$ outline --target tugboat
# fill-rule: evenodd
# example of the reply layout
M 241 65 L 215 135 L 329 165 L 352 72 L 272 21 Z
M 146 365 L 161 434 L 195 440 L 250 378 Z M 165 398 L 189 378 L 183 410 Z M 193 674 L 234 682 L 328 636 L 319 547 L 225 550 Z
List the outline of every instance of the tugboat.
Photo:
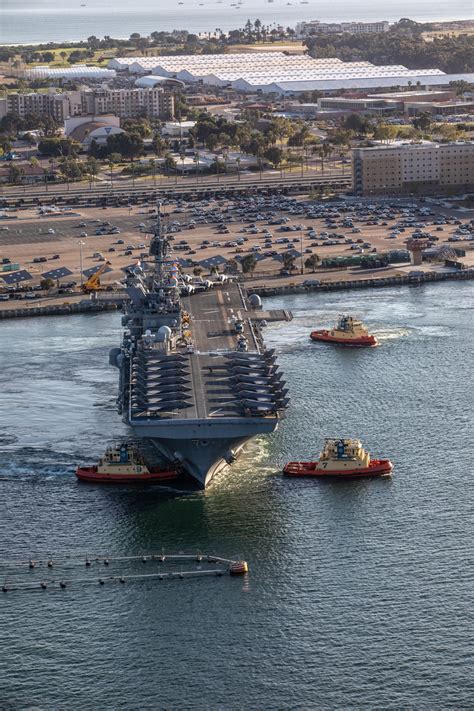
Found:
M 336 477 L 342 479 L 352 478 L 390 476 L 393 466 L 389 459 L 371 459 L 370 454 L 362 446 L 361 442 L 357 439 L 326 439 L 319 461 L 313 462 L 290 462 L 285 466 L 283 471 L 285 475 L 295 477 Z
M 106 449 L 104 456 L 100 458 L 97 465 L 77 467 L 76 474 L 79 480 L 96 483 L 121 483 L 125 484 L 142 483 L 162 483 L 176 479 L 181 474 L 178 470 L 173 468 L 149 467 L 135 447 L 124 443 Z
M 353 347 L 372 347 L 378 345 L 377 339 L 369 333 L 367 329 L 360 320 L 348 315 L 341 315 L 334 329 L 328 330 L 316 330 L 310 333 L 311 340 L 319 341 Z

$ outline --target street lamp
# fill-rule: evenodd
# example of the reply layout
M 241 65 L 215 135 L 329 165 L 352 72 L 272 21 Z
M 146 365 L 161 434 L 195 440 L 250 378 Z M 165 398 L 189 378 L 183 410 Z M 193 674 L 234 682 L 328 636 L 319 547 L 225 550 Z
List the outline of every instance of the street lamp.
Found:
M 80 251 L 80 277 L 81 291 L 83 287 L 83 252 L 82 248 L 85 244 L 86 243 L 82 240 L 81 239 L 78 243 Z
M 303 252 L 303 233 L 301 229 L 300 234 L 300 249 L 301 253 L 300 257 L 301 263 L 301 274 L 304 274 Z

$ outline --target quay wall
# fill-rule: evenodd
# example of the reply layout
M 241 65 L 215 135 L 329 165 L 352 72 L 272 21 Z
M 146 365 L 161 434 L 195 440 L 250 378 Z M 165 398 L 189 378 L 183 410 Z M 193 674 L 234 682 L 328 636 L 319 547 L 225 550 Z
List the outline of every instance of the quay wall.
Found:
M 378 288 L 394 286 L 410 286 L 428 283 L 474 279 L 474 269 L 467 269 L 454 272 L 428 272 L 421 276 L 402 276 L 384 277 L 356 280 L 343 280 L 332 282 L 326 282 L 313 286 L 303 286 L 303 284 L 289 284 L 281 286 L 247 285 L 247 291 L 264 297 L 313 292 L 321 292 Z M 0 309 L 0 321 L 4 319 L 40 316 L 69 315 L 80 313 L 96 313 L 106 311 L 114 311 L 120 308 L 122 304 L 121 299 L 117 299 L 117 295 L 108 299 L 106 295 L 101 295 L 101 299 L 43 307 L 39 306 L 32 306 L 15 309 Z
M 440 282 L 454 280 L 465 280 L 474 278 L 474 269 L 447 273 L 431 272 L 425 273 L 423 277 L 398 276 L 355 280 L 343 280 L 332 282 L 324 282 L 319 285 L 309 286 L 301 284 L 291 284 L 273 287 L 264 285 L 255 285 L 248 288 L 249 292 L 265 297 L 289 294 L 293 294 L 313 292 L 321 292 L 375 288 L 394 286 L 415 285 L 420 285 L 426 283 Z
M 117 310 L 118 307 L 116 303 L 98 302 L 81 302 L 70 304 L 62 304 L 44 307 L 38 306 L 33 306 L 14 309 L 0 309 L 0 320 L 6 319 L 42 316 L 69 315 L 81 313 L 96 313 L 106 311 Z

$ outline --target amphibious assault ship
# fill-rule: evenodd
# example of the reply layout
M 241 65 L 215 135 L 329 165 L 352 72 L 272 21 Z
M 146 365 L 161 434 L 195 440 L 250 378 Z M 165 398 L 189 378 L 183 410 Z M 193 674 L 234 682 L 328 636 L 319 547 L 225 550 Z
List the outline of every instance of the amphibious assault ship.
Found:
M 220 274 L 215 282 L 181 275 L 166 232 L 161 226 L 160 209 L 151 231 L 149 254 L 127 272 L 126 289 L 129 298 L 124 307 L 122 325 L 126 327 L 121 347 L 111 350 L 109 362 L 119 368 L 118 407 L 125 423 L 133 429 L 134 436 L 168 462 L 179 464 L 204 488 L 218 471 L 233 463 L 246 442 L 257 435 L 274 431 L 288 403 L 288 391 L 278 368 L 274 351 L 265 348 L 261 330 L 265 320 L 290 319 L 288 312 L 262 312 L 259 296 L 250 295 L 236 282 Z

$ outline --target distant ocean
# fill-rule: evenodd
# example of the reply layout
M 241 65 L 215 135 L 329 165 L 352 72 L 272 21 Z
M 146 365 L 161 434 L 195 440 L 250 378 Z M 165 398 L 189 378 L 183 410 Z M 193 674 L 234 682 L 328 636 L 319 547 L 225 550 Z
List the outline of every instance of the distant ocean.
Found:
M 266 25 L 294 26 L 298 21 L 316 19 L 323 21 L 345 21 L 349 20 L 372 21 L 382 20 L 395 21 L 405 17 L 420 21 L 473 19 L 473 0 L 455 0 L 451 3 L 437 3 L 432 0 L 388 0 L 384 3 L 361 3 L 354 0 L 336 0 L 330 4 L 310 0 L 306 2 L 279 0 L 241 0 L 240 6 L 237 0 L 183 0 L 181 5 L 175 1 L 166 3 L 161 0 L 142 0 L 137 4 L 124 0 L 19 0 L 0 0 L 0 44 L 14 44 L 53 41 L 82 40 L 92 35 L 125 38 L 135 31 L 145 36 L 154 31 L 184 29 L 194 32 L 213 32 L 217 28 L 228 30 L 242 27 L 249 18 L 253 21 L 258 18 Z

